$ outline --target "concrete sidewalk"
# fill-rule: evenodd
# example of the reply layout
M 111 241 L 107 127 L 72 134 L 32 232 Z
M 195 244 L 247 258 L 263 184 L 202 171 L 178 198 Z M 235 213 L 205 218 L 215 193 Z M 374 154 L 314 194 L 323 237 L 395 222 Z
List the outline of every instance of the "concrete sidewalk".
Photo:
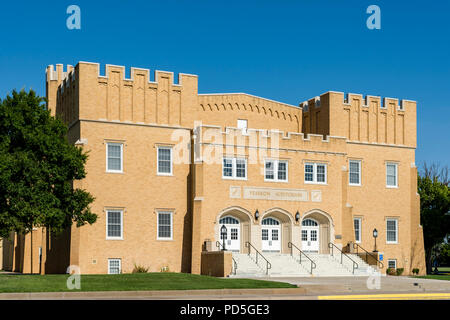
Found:
M 90 300 L 103 299 L 172 299 L 195 300 L 245 300 L 249 299 L 254 300 L 264 299 L 271 300 L 299 300 L 322 299 L 327 296 L 340 296 L 346 299 L 356 299 L 354 295 L 360 295 L 368 300 L 372 294 L 374 299 L 383 295 L 389 299 L 396 299 L 403 296 L 413 299 L 427 299 L 431 298 L 446 299 L 450 298 L 450 281 L 402 277 L 385 276 L 380 278 L 380 289 L 367 289 L 367 277 L 352 278 L 348 277 L 328 277 L 306 278 L 302 277 L 290 278 L 277 278 L 277 281 L 287 282 L 298 286 L 298 288 L 268 289 L 231 289 L 209 290 L 186 290 L 142 291 L 116 291 L 94 292 L 54 292 L 32 293 L 0 293 L 0 300 L 20 300 L 29 299 L 33 300 L 76 299 L 86 299 Z M 266 280 L 273 280 L 271 277 Z

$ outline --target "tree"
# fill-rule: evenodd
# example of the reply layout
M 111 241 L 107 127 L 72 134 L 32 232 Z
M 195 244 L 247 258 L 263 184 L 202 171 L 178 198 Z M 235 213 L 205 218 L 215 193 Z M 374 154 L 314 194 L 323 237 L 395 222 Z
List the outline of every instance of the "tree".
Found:
M 94 201 L 94 197 L 84 190 L 73 187 L 73 181 L 83 179 L 86 174 L 84 167 L 87 159 L 87 154 L 80 148 L 69 143 L 67 137 L 67 127 L 58 119 L 52 117 L 46 107 L 44 98 L 37 96 L 33 90 L 27 92 L 23 90 L 19 92 L 14 90 L 11 95 L 0 101 L 0 237 L 8 237 L 12 231 L 25 235 L 35 227 L 44 227 L 55 233 L 60 233 L 75 222 L 79 226 L 96 221 L 97 215 L 91 212 L 89 205 Z
M 450 208 L 450 195 L 448 185 L 448 167 L 441 167 L 437 164 L 427 165 L 425 162 L 418 177 L 418 192 L 420 196 L 421 216 L 421 221 L 423 228 L 426 259 L 427 267 L 427 271 L 431 273 L 432 267 L 432 263 L 436 256 L 437 250 L 439 246 L 450 232 L 450 217 L 447 213 Z

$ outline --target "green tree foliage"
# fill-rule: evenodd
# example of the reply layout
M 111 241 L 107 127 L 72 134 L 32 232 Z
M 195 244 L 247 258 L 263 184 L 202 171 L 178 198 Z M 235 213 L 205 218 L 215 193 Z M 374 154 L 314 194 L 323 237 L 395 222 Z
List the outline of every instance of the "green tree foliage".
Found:
M 447 213 L 450 208 L 450 195 L 448 185 L 448 168 L 439 169 L 436 165 L 427 166 L 426 163 L 421 173 L 418 177 L 418 193 L 420 194 L 421 216 L 421 221 L 423 228 L 427 267 L 427 271 L 431 272 L 432 263 L 436 256 L 436 248 L 443 242 L 445 237 L 450 233 L 450 217 Z
M 34 227 L 48 227 L 53 232 L 58 233 L 70 226 L 74 222 L 79 226 L 89 223 L 95 223 L 97 216 L 88 208 L 94 199 L 89 193 L 84 190 L 73 188 L 73 181 L 83 179 L 86 174 L 84 166 L 88 157 L 82 149 L 69 143 L 67 137 L 67 128 L 61 121 L 51 116 L 45 105 L 43 98 L 38 96 L 31 90 L 27 92 L 23 90 L 19 92 L 15 91 L 0 102 L 0 236 L 7 237 L 11 231 L 26 234 Z

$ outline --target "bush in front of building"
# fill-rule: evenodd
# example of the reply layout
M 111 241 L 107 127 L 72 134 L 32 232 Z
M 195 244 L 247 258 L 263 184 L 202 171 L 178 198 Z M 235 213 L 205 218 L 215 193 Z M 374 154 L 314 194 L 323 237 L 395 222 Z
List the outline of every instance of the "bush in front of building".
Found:
M 148 269 L 150 269 L 143 266 L 140 266 L 135 264 L 133 269 L 132 272 L 133 273 L 148 273 Z
M 396 275 L 396 270 L 393 268 L 387 268 L 386 270 L 386 274 L 389 275 Z
M 418 275 L 420 270 L 418 269 L 420 268 L 413 268 L 412 271 L 413 274 Z
M 396 275 L 398 276 L 402 275 L 402 274 L 404 270 L 404 268 L 397 268 L 396 271 Z

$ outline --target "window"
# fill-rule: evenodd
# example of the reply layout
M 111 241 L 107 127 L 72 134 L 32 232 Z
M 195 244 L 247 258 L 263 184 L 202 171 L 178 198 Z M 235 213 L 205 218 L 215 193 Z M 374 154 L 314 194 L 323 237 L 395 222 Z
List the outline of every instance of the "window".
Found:
M 288 180 L 288 162 L 285 160 L 266 160 L 265 163 L 265 181 L 280 181 L 287 182 Z
M 277 241 L 278 239 L 278 229 L 272 229 L 272 239 L 273 241 Z
M 326 164 L 318 163 L 306 163 L 305 166 L 305 183 L 327 184 L 327 168 Z
M 317 241 L 317 230 L 310 230 L 311 234 L 310 232 L 311 241 Z
M 247 179 L 247 159 L 243 158 L 238 158 L 226 157 L 228 158 L 223 158 L 223 173 L 222 177 L 226 179 L 230 179 L 245 180 Z
M 237 122 L 237 128 L 242 130 L 243 133 L 246 133 L 247 131 L 247 129 L 248 121 L 244 119 L 238 119 Z
M 398 177 L 397 179 L 398 173 L 397 175 L 398 164 L 396 163 L 386 163 L 386 186 L 392 188 L 398 187 Z
M 361 241 L 361 218 L 354 218 L 354 225 L 355 237 L 355 241 L 356 243 L 360 243 Z
M 123 172 L 123 144 L 121 143 L 107 143 L 107 172 Z
M 318 224 L 315 220 L 309 219 L 304 219 L 302 222 L 302 226 L 318 226 Z
M 123 211 L 121 210 L 108 210 L 106 211 L 107 215 L 107 233 L 106 238 L 109 239 L 123 239 Z
M 230 235 L 231 236 L 231 240 L 238 240 L 238 229 L 236 228 L 231 228 Z
M 159 240 L 172 240 L 173 236 L 172 237 L 173 225 L 172 212 L 158 212 L 158 218 L 157 225 L 158 223 L 157 238 Z
M 160 175 L 172 175 L 172 148 L 170 147 L 158 147 L 157 152 L 157 157 L 158 161 L 157 166 L 157 174 Z
M 397 264 L 396 263 L 396 259 L 389 259 L 388 262 L 388 268 L 395 269 L 396 269 Z
M 349 184 L 352 185 L 361 185 L 361 161 L 357 160 L 349 160 Z
M 386 239 L 387 243 L 397 243 L 398 241 L 398 220 L 396 219 L 387 219 L 386 222 Z
M 302 241 L 307 241 L 307 230 L 302 230 L 301 237 L 302 235 Z
M 121 259 L 108 259 L 108 274 L 120 274 L 121 272 Z
M 262 240 L 266 241 L 267 239 L 268 241 L 268 229 L 262 229 Z

